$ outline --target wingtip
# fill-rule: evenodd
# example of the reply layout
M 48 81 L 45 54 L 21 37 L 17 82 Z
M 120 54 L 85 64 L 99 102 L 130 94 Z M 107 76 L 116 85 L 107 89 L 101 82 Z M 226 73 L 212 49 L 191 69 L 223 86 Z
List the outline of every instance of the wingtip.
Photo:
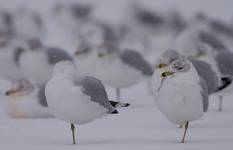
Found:
M 115 108 L 115 110 L 110 113 L 112 114 L 118 114 L 119 113 Z
M 130 106 L 130 104 L 128 103 L 126 103 L 125 106 L 126 107 Z

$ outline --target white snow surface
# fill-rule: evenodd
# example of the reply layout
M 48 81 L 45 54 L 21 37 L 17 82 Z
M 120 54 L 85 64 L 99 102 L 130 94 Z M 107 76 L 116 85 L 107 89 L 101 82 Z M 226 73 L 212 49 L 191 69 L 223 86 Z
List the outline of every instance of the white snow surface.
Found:
M 232 116 L 233 110 L 233 103 L 230 96 L 224 98 L 224 111 L 220 113 L 216 111 L 217 109 L 217 97 L 210 97 L 210 110 L 206 113 L 202 119 L 191 123 L 190 127 L 187 132 L 186 143 L 182 144 L 180 143 L 183 133 L 183 129 L 178 128 L 177 125 L 171 124 L 157 109 L 152 97 L 148 95 L 148 92 L 144 82 L 135 87 L 123 92 L 124 101 L 130 102 L 131 104 L 130 108 L 118 110 L 120 113 L 116 115 L 110 115 L 85 125 L 76 126 L 78 145 L 72 145 L 72 140 L 70 127 L 68 123 L 55 119 L 10 119 L 2 115 L 0 122 L 0 144 L 5 150 L 28 149 L 40 149 L 49 150 L 54 149 L 61 150 L 78 149 L 87 150 L 91 149 L 96 150 L 100 149 L 101 150 L 108 149 L 112 150 L 123 149 L 127 150 L 131 149 L 135 150 L 150 149 L 154 149 L 165 150 L 170 149 L 189 150 L 216 149 L 232 149 L 233 145 L 233 120 Z M 110 98 L 115 98 L 114 90 L 107 90 L 110 94 Z
M 217 112 L 218 97 L 214 96 L 210 96 L 210 103 L 209 110 L 202 119 L 191 123 L 186 136 L 186 143 L 182 144 L 180 143 L 184 130 L 179 128 L 167 121 L 164 115 L 157 109 L 152 96 L 149 94 L 147 85 L 143 83 L 126 90 L 122 90 L 122 101 L 131 103 L 130 108 L 120 109 L 118 114 L 105 117 L 85 125 L 76 126 L 76 130 L 78 145 L 72 145 L 72 140 L 70 126 L 65 122 L 53 118 L 47 119 L 9 119 L 6 115 L 5 108 L 6 100 L 4 95 L 4 91 L 9 88 L 9 83 L 2 79 L 0 82 L 0 150 L 32 150 L 36 149 L 41 150 L 67 150 L 71 149 L 90 150 L 141 150 L 149 149 L 168 150 L 172 149 L 187 150 L 208 150 L 206 149 L 217 150 L 221 149 L 228 150 L 233 149 L 233 106 L 232 95 L 224 97 L 224 108 L 222 113 Z M 232 8 L 233 0 L 220 0 L 222 1 L 205 0 L 144 0 L 148 7 L 156 7 L 161 10 L 166 10 L 174 6 L 185 13 L 185 15 L 190 15 L 198 10 L 202 10 L 211 16 L 219 17 L 224 20 L 228 21 L 232 21 L 233 13 Z M 104 19 L 108 18 L 112 21 L 118 21 L 118 15 L 124 11 L 119 11 L 124 6 L 125 0 L 81 0 L 97 4 L 98 8 L 97 14 Z M 40 12 L 45 16 L 48 12 L 50 7 L 56 0 L 0 0 L 0 4 L 1 8 L 6 8 L 13 9 L 19 5 L 25 4 Z M 55 30 L 51 30 L 51 34 L 54 38 L 47 42 L 51 44 L 55 44 L 63 46 L 66 45 L 57 38 Z M 115 96 L 114 89 L 107 88 L 110 99 L 114 100 Z M 63 0 L 63 2 L 70 2 L 70 0 Z M 149 5 L 152 3 L 156 5 Z

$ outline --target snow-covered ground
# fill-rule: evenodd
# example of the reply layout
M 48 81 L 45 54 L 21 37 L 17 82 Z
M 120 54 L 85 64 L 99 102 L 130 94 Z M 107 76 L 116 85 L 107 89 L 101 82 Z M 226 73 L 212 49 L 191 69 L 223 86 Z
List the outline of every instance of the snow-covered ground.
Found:
M 120 114 L 105 117 L 97 120 L 89 124 L 81 126 L 76 126 L 77 130 L 77 139 L 79 144 L 72 145 L 71 131 L 69 124 L 59 120 L 53 119 L 10 119 L 5 116 L 5 100 L 3 90 L 8 88 L 8 83 L 1 81 L 0 90 L 1 97 L 0 100 L 0 150 L 20 150 L 39 149 L 48 150 L 59 149 L 64 150 L 75 149 L 86 150 L 91 149 L 96 150 L 115 149 L 120 150 L 124 149 L 129 150 L 138 150 L 153 149 L 162 150 L 169 149 L 188 150 L 225 149 L 233 149 L 233 95 L 224 98 L 224 110 L 220 113 L 216 111 L 218 102 L 215 96 L 210 96 L 210 109 L 201 120 L 191 123 L 191 126 L 187 133 L 186 143 L 182 144 L 180 142 L 183 134 L 183 130 L 168 122 L 164 116 L 157 109 L 152 97 L 148 92 L 146 84 L 142 83 L 128 90 L 124 90 L 122 95 L 123 101 L 131 102 L 131 107 L 119 110 Z M 206 12 L 211 16 L 221 18 L 227 21 L 232 21 L 233 17 L 233 12 L 232 8 L 233 4 L 233 0 L 223 0 L 219 1 L 207 0 L 145 0 L 149 8 L 151 3 L 160 10 L 165 10 L 174 6 L 183 11 L 186 15 L 190 15 L 198 10 L 202 10 Z M 123 13 L 120 8 L 124 7 L 125 0 L 115 1 L 117 0 L 81 0 L 96 3 L 99 7 L 97 11 L 99 16 L 117 21 L 118 13 Z M 50 6 L 57 0 L 8 0 L 10 1 L 0 0 L 0 7 L 12 9 L 17 6 L 22 4 L 26 4 L 39 11 L 44 15 L 48 13 Z M 113 89 L 108 88 L 110 98 L 114 99 L 115 95 Z
M 220 113 L 216 111 L 218 99 L 214 96 L 210 98 L 210 109 L 200 121 L 192 122 L 187 134 L 186 143 L 182 144 L 180 142 L 183 134 L 183 130 L 168 122 L 164 116 L 157 110 L 152 97 L 148 95 L 145 84 L 142 84 L 123 92 L 123 99 L 128 101 L 132 104 L 129 108 L 120 110 L 120 114 L 105 117 L 97 120 L 89 124 L 80 126 L 76 126 L 77 139 L 79 143 L 76 145 L 72 145 L 71 131 L 69 124 L 59 120 L 53 119 L 9 119 L 3 116 L 0 120 L 0 147 L 5 150 L 18 149 L 38 149 L 49 150 L 53 149 L 60 150 L 76 149 L 87 150 L 91 149 L 96 150 L 113 149 L 124 150 L 137 150 L 154 149 L 163 150 L 168 149 L 191 150 L 217 149 L 231 150 L 233 147 L 233 102 L 229 96 L 224 101 L 224 111 Z M 114 97 L 113 91 L 110 89 L 110 97 Z

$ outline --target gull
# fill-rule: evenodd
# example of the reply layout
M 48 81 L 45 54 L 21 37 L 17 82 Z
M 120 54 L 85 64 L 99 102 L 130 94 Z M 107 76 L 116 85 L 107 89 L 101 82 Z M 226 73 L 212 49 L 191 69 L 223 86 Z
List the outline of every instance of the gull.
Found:
M 9 117 L 14 118 L 36 118 L 53 117 L 52 113 L 50 113 L 45 96 L 45 85 L 42 86 L 31 82 L 31 81 L 24 79 L 19 79 L 14 81 L 10 89 L 6 92 L 7 104 L 7 113 Z
M 158 90 L 157 96 L 155 100 L 158 108 L 166 117 L 169 121 L 175 124 L 179 124 L 180 125 L 185 124 L 185 129 L 183 137 L 181 142 L 184 143 L 186 134 L 189 124 L 189 122 L 197 120 L 201 118 L 208 107 L 208 90 L 206 84 L 202 78 L 198 74 L 195 68 L 189 60 L 183 57 L 181 57 L 173 62 L 169 68 L 169 70 L 162 73 L 160 79 L 161 77 L 161 86 Z
M 153 70 L 149 62 L 148 63 L 140 53 L 130 49 L 126 49 L 122 51 L 121 51 L 113 44 L 105 43 L 100 46 L 96 52 L 97 57 L 96 61 L 98 66 L 96 71 L 95 76 L 99 79 L 105 84 L 112 87 L 116 88 L 117 99 L 120 99 L 120 89 L 129 87 L 133 86 L 142 81 L 152 76 L 153 72 Z
M 88 28 L 91 26 L 92 29 L 92 20 L 93 9 L 94 9 L 91 5 L 87 4 L 79 3 L 63 4 L 59 3 L 55 5 L 55 6 L 52 10 L 52 17 L 53 21 L 52 24 L 51 29 L 55 35 L 54 39 L 55 38 L 60 38 L 61 42 L 65 40 L 66 42 L 64 46 L 62 42 L 61 45 L 71 49 L 75 49 L 80 40 L 80 32 L 83 32 L 83 29 L 87 27 Z M 90 36 L 91 39 L 94 36 Z
M 40 15 L 27 7 L 26 6 L 22 6 L 17 9 L 12 16 L 13 24 L 13 28 L 14 36 L 15 36 L 20 39 L 25 40 L 32 39 L 41 39 L 44 34 L 44 23 Z
M 208 89 L 208 94 L 214 94 L 219 95 L 220 99 L 219 100 L 219 106 L 218 110 L 221 111 L 222 107 L 222 95 L 223 95 L 230 92 L 231 87 L 232 77 L 228 76 L 227 75 L 223 76 L 218 67 L 218 64 L 222 64 L 225 66 L 223 63 L 221 63 L 216 59 L 209 56 L 205 56 L 205 53 L 203 53 L 202 57 L 197 59 L 192 57 L 188 57 L 189 61 L 191 61 L 199 75 L 206 82 Z M 172 62 L 182 56 L 177 51 L 173 50 L 166 50 L 159 58 L 159 59 L 156 64 L 156 67 L 153 74 L 151 82 L 152 82 L 153 91 L 155 91 L 159 88 L 160 84 L 159 76 L 160 76 L 162 72 L 167 71 L 167 69 Z M 218 57 L 224 57 L 220 59 L 222 60 L 225 57 L 218 55 Z M 231 61 L 229 58 L 226 58 L 228 62 Z M 202 47 L 205 48 L 209 48 L 207 45 L 206 47 Z M 208 51 L 208 49 L 204 51 L 204 52 Z M 227 56 L 231 58 L 231 55 Z M 218 53 L 222 55 L 224 54 L 220 53 Z
M 72 57 L 66 52 L 62 49 L 54 47 L 47 47 L 42 44 L 39 40 L 33 39 L 28 40 L 28 46 L 19 48 L 18 47 L 15 57 L 17 66 L 19 67 L 24 77 L 39 83 L 44 84 L 51 78 L 53 66 L 58 62 L 62 60 L 72 60 Z
M 202 63 L 206 63 L 211 67 L 213 71 L 212 72 L 204 71 L 205 70 L 207 69 L 203 68 L 202 69 L 203 71 L 197 70 L 200 73 L 209 85 L 212 84 L 218 83 L 218 87 L 217 90 L 216 87 L 211 89 L 216 89 L 216 90 L 212 92 L 210 90 L 209 92 L 219 96 L 219 100 L 218 111 L 222 111 L 223 103 L 223 97 L 224 95 L 232 93 L 233 88 L 232 87 L 233 73 L 233 69 L 232 65 L 233 61 L 233 54 L 231 51 L 225 50 L 221 51 L 217 51 L 209 45 L 207 44 L 203 44 L 197 48 L 201 51 L 200 55 L 199 55 L 195 57 L 194 58 L 199 61 L 202 61 Z M 193 62 L 195 66 L 195 64 L 197 63 Z M 212 78 L 213 76 L 217 76 L 213 78 Z M 213 80 L 210 80 L 211 77 Z M 205 74 L 203 73 L 208 72 Z
M 212 68 L 217 75 L 219 79 L 219 89 L 215 92 L 219 97 L 219 106 L 218 111 L 222 111 L 223 96 L 227 94 L 232 92 L 231 84 L 232 82 L 232 75 L 231 71 L 232 71 L 231 67 L 232 61 L 232 52 L 230 51 L 228 46 L 217 36 L 212 32 L 209 31 L 208 23 L 203 25 L 198 25 L 191 28 L 187 29 L 180 34 L 177 39 L 174 46 L 182 55 L 186 56 L 190 56 L 207 63 L 211 65 Z
M 16 63 L 17 60 L 15 56 L 17 55 L 18 48 L 23 46 L 23 44 L 17 40 L 13 39 L 7 34 L 0 33 L 0 71 L 0 77 L 9 80 L 14 80 L 22 77 L 22 74 L 19 68 Z
M 9 11 L 1 10 L 0 13 L 0 32 L 1 34 L 5 34 L 9 36 L 12 36 L 13 29 L 12 28 L 12 17 L 11 13 L 7 12 Z
M 54 67 L 53 72 L 53 76 L 46 85 L 45 92 L 49 108 L 54 115 L 54 116 L 71 124 L 72 135 L 73 139 L 73 144 L 77 143 L 76 142 L 75 137 L 75 124 L 79 125 L 88 123 L 96 119 L 104 116 L 108 114 L 115 114 L 119 112 L 112 106 L 110 102 L 104 86 L 101 81 L 93 77 L 89 76 L 80 76 L 77 68 L 72 62 L 68 61 L 62 61 L 57 63 Z
M 214 52 L 215 53 L 226 51 L 229 49 L 224 43 L 221 39 L 216 36 L 211 32 L 209 30 L 208 24 L 204 23 L 198 23 L 200 24 L 195 24 L 191 26 L 188 27 L 179 34 L 174 42 L 172 47 L 183 55 L 186 56 L 198 57 L 202 55 L 203 51 L 202 48 L 204 43 L 210 46 Z

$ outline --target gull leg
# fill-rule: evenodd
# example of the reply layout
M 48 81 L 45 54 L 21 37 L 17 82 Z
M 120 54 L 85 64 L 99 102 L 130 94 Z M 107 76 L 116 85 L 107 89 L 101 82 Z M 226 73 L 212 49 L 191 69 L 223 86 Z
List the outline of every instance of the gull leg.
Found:
M 185 129 L 183 137 L 181 143 L 184 143 L 185 138 L 187 130 L 189 125 L 189 121 L 188 120 L 185 124 Z
M 75 135 L 75 127 L 73 123 L 71 123 L 72 136 L 73 140 L 73 144 L 76 144 Z
M 218 111 L 221 112 L 222 110 L 222 106 L 223 108 L 222 104 L 223 106 L 223 96 L 219 96 L 219 104 Z
M 180 126 L 179 124 L 179 128 L 183 128 L 185 124 L 181 124 Z
M 120 89 L 118 88 L 116 88 L 116 91 L 117 101 L 120 101 L 121 96 Z

